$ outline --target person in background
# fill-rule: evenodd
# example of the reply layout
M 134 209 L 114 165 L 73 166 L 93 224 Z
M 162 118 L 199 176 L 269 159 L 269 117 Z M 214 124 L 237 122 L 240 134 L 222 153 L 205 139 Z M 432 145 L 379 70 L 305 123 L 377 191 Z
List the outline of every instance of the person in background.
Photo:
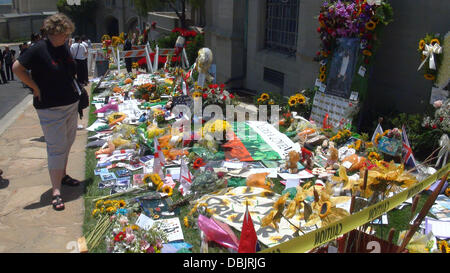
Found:
M 1 49 L 0 50 L 0 72 L 2 83 L 0 80 L 0 84 L 7 84 L 8 82 L 5 74 L 4 67 L 4 62 L 3 55 Z
M 87 56 L 89 55 L 89 49 L 93 47 L 92 46 L 90 40 L 84 35 L 82 35 L 81 38 L 81 42 L 84 47 L 85 45 L 85 47 L 87 51 Z M 85 68 L 84 66 L 83 70 L 84 73 L 83 77 L 85 80 L 84 84 L 86 85 L 89 83 L 89 79 L 88 62 L 88 57 L 87 57 L 85 62 L 84 63 Z
M 123 50 L 126 51 L 132 50 L 132 44 L 130 39 L 129 38 L 127 33 L 125 33 L 124 36 L 125 39 L 124 46 Z M 132 58 L 125 58 L 125 61 L 127 72 L 130 73 L 132 72 Z
M 6 45 L 3 53 L 3 57 L 5 64 L 5 68 L 8 81 L 14 81 L 14 76 L 12 70 L 12 66 L 15 60 L 15 54 L 10 50 L 8 46 L 7 47 Z
M 152 22 L 149 34 L 149 40 L 150 44 L 155 43 L 156 43 L 157 39 L 159 38 L 160 34 L 156 29 L 157 22 L 156 24 L 156 22 Z
M 28 44 L 25 42 L 21 45 L 20 49 L 19 56 L 23 54 L 28 48 Z
M 77 126 L 79 96 L 73 85 L 73 78 L 77 68 L 67 44 L 68 39 L 75 28 L 71 20 L 64 14 L 58 13 L 45 19 L 43 24 L 46 34 L 46 38 L 39 41 L 20 56 L 13 66 L 13 71 L 22 81 L 33 89 L 33 104 L 38 115 L 47 146 L 48 166 L 52 187 L 52 205 L 54 209 L 59 211 L 65 209 L 65 205 L 61 196 L 61 185 L 77 186 L 81 183 L 67 174 L 68 157 L 76 136 Z M 31 69 L 31 77 L 26 71 Z
M 41 39 L 40 35 L 36 33 L 32 33 L 30 40 L 31 44 L 31 46 L 32 46 L 40 40 L 41 40 Z
M 87 73 L 87 56 L 88 52 L 86 48 L 82 43 L 81 39 L 79 36 L 75 36 L 75 41 L 70 48 L 70 51 L 72 55 L 75 60 L 77 68 L 77 78 L 79 82 L 80 83 L 84 85 L 88 85 L 88 78 L 86 77 Z

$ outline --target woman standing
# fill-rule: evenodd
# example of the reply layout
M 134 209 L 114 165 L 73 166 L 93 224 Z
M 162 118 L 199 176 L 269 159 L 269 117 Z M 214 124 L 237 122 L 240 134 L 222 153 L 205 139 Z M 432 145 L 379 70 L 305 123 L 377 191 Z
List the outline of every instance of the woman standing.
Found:
M 58 13 L 45 19 L 43 26 L 46 34 L 46 39 L 40 40 L 19 57 L 13 66 L 14 73 L 27 85 L 33 90 L 33 104 L 37 112 L 47 145 L 48 167 L 52 185 L 52 205 L 55 210 L 61 210 L 65 208 L 60 192 L 61 184 L 76 186 L 81 183 L 67 175 L 66 171 L 69 153 L 76 136 L 78 112 L 78 95 L 73 88 L 73 79 L 76 70 L 76 66 L 67 44 L 68 39 L 75 29 L 74 25 L 66 15 Z M 31 70 L 31 77 L 26 71 Z

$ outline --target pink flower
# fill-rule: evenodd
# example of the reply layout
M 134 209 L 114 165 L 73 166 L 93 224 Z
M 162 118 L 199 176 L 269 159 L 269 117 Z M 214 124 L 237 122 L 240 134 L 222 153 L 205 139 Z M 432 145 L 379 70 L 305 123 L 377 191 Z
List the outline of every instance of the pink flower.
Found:
M 435 101 L 433 104 L 434 107 L 436 108 L 440 108 L 441 107 L 443 103 L 442 100 L 437 100 L 439 101 Z

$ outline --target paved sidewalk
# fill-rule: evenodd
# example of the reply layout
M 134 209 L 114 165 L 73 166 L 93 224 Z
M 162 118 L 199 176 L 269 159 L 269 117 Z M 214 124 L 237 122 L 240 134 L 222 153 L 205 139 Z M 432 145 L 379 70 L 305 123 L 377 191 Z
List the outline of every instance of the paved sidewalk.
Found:
M 0 135 L 0 167 L 3 171 L 3 178 L 9 180 L 9 184 L 0 183 L 0 252 L 13 253 L 46 253 L 77 252 L 76 239 L 82 236 L 82 227 L 84 219 L 84 201 L 83 197 L 84 185 L 77 187 L 62 186 L 62 196 L 65 202 L 65 210 L 60 212 L 53 210 L 51 203 L 51 184 L 47 166 L 46 146 L 36 111 L 31 102 L 31 94 L 21 104 L 22 109 L 12 109 L 17 114 L 5 121 L 3 117 L 0 123 L 8 122 L 10 125 Z M 87 139 L 87 130 L 78 130 L 76 139 L 69 157 L 68 172 L 71 176 L 80 180 L 85 180 L 85 146 Z M 86 127 L 88 121 L 87 108 L 83 120 L 78 120 L 78 124 Z

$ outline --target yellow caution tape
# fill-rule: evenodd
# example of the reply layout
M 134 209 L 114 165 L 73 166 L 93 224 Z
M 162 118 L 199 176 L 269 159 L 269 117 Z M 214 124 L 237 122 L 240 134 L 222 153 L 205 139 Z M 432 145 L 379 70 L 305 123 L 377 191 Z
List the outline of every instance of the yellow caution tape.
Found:
M 450 163 L 426 179 L 390 198 L 373 205 L 361 211 L 344 218 L 329 225 L 308 233 L 300 237 L 295 238 L 288 241 L 262 251 L 259 253 L 304 253 L 312 249 L 322 245 L 351 231 L 377 218 L 401 204 L 406 200 L 414 196 L 424 190 L 440 178 L 442 178 L 450 168 Z

